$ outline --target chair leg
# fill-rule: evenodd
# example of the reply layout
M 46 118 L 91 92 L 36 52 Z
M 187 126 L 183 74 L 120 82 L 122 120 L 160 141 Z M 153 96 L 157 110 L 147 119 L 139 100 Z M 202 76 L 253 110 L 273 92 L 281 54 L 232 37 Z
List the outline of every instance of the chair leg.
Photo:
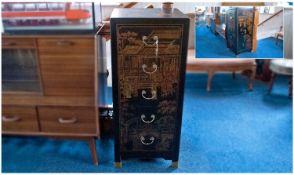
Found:
M 236 73 L 234 72 L 232 72 L 232 78 L 235 79 L 236 77 Z
M 214 72 L 213 71 L 209 71 L 208 74 L 207 87 L 207 91 L 210 92 L 211 88 L 211 84 L 212 78 L 214 74 Z
M 248 89 L 250 91 L 254 90 L 253 89 L 253 84 L 256 74 L 256 67 L 253 67 L 251 70 L 251 74 L 249 78 Z
M 276 77 L 276 74 L 274 73 L 272 73 L 271 78 L 269 83 L 269 87 L 268 92 L 270 94 L 272 90 L 273 84 Z
M 292 85 L 293 87 L 292 80 L 292 76 L 290 76 L 289 79 L 288 90 L 288 94 L 291 99 L 292 96 Z

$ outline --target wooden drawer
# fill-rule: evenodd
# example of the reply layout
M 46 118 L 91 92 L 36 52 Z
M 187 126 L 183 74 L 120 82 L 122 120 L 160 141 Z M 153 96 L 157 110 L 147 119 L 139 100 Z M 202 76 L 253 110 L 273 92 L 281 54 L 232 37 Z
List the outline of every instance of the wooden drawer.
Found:
M 35 107 L 25 107 L 7 106 L 3 106 L 2 110 L 2 123 L 3 131 L 14 131 L 21 132 L 25 131 L 30 132 L 38 132 L 39 130 L 37 118 L 37 115 Z
M 22 38 L 2 38 L 2 48 L 35 48 L 35 41 L 34 39 Z
M 96 133 L 96 129 L 95 108 L 93 107 L 39 107 L 38 110 L 40 119 L 41 129 L 42 132 L 57 133 L 66 133 L 87 134 L 94 134 Z
M 50 38 L 38 39 L 38 46 L 40 55 L 44 54 L 48 55 L 49 54 L 71 54 L 75 55 L 80 54 L 90 54 L 94 55 L 95 53 L 94 38 Z

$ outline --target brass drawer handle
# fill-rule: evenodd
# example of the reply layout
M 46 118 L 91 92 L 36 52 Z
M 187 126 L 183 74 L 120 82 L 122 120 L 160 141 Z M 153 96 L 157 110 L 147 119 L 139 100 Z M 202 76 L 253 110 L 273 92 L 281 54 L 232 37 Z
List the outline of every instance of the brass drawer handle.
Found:
M 58 41 L 57 44 L 59 46 L 70 46 L 74 45 L 74 42 L 70 41 L 61 40 L 63 41 Z
M 144 45 L 149 46 L 156 46 L 155 51 L 156 58 L 158 55 L 158 46 L 159 40 L 158 36 L 154 36 L 153 38 L 154 42 L 153 44 L 149 44 L 145 41 L 149 38 L 147 36 L 143 36 L 142 39 L 142 43 L 143 41 Z
M 77 122 L 77 118 L 74 117 L 70 119 L 65 119 L 61 117 L 62 118 L 58 118 L 58 122 L 62 124 L 72 124 Z
M 153 143 L 155 139 L 154 137 L 150 137 L 149 140 L 151 142 L 146 142 L 146 141 L 145 137 L 141 136 L 140 139 L 141 143 L 145 145 L 149 145 L 153 144 Z
M 20 118 L 16 116 L 9 117 L 5 116 L 2 116 L 2 121 L 5 122 L 15 122 L 20 120 Z
M 147 46 L 154 46 L 158 45 L 158 40 L 159 42 L 158 36 L 154 36 L 153 39 L 155 42 L 152 44 L 150 44 L 146 43 L 147 37 L 148 36 L 143 36 L 142 38 L 142 42 Z
M 148 74 L 152 74 L 156 72 L 158 68 L 158 67 L 154 62 L 152 66 L 153 69 L 155 69 L 151 72 L 145 70 L 147 67 L 147 65 L 145 64 L 142 65 L 143 72 L 144 72 Z
M 145 123 L 149 124 L 153 122 L 155 119 L 155 115 L 153 114 L 149 117 L 152 119 L 148 121 L 144 119 L 147 117 L 143 114 L 141 116 L 141 120 Z
M 145 97 L 145 96 L 147 92 L 144 90 L 142 90 L 142 94 L 141 94 L 143 98 L 147 100 L 151 100 L 156 98 L 156 91 L 154 90 L 152 90 L 152 96 L 150 97 Z

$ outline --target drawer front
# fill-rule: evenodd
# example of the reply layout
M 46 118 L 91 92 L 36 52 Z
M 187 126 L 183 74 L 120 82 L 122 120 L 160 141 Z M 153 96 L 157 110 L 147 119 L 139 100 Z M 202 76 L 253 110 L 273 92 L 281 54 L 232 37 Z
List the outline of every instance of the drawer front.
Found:
M 88 54 L 94 55 L 95 51 L 94 40 L 95 42 L 94 38 L 64 38 L 60 37 L 62 38 L 54 38 L 38 39 L 38 46 L 40 55 L 44 54 L 48 55 L 65 54 L 81 55 Z
M 121 62 L 119 63 L 120 67 L 119 72 L 121 76 L 125 78 L 126 82 L 130 81 L 134 81 L 142 83 L 147 82 L 160 83 L 163 81 L 169 82 L 175 80 L 172 78 L 178 77 L 179 71 L 177 71 L 177 68 L 180 60 L 179 55 L 159 55 L 158 57 L 152 56 L 125 56 L 121 55 L 119 61 Z
M 167 99 L 163 100 L 159 99 L 153 106 L 145 106 L 139 105 L 133 101 L 127 101 L 121 103 L 120 119 L 121 145 L 121 151 L 142 151 L 146 150 L 159 151 L 172 151 L 172 145 L 176 128 L 177 112 L 177 105 L 176 100 L 169 100 Z M 155 138 L 154 143 L 150 144 L 145 144 L 143 140 L 145 139 L 141 140 L 142 136 L 144 138 Z
M 124 137 L 121 137 L 121 143 L 122 143 L 121 147 L 121 151 L 123 152 L 136 151 L 134 152 L 150 151 L 154 152 L 155 151 L 173 151 L 174 145 L 174 135 L 172 134 L 167 133 L 163 133 L 155 129 L 151 128 L 152 129 L 147 128 L 143 128 L 139 130 L 137 130 L 136 134 L 130 134 Z
M 95 134 L 96 132 L 96 128 L 95 111 L 94 107 L 39 107 L 38 109 L 41 127 L 42 132 L 57 133 L 66 133 Z
M 38 132 L 39 130 L 37 117 L 36 108 L 34 107 L 25 107 L 7 106 L 2 106 L 2 130 L 5 131 L 25 132 Z
M 2 38 L 2 48 L 33 48 L 37 47 L 35 45 L 35 41 L 34 39 L 24 38 Z
M 94 89 L 95 83 L 94 85 L 95 68 L 94 63 L 95 65 L 95 59 L 93 55 L 74 55 L 70 54 L 68 55 L 40 55 L 41 74 L 43 83 L 43 90 L 45 95 L 64 95 L 87 96 L 94 96 Z

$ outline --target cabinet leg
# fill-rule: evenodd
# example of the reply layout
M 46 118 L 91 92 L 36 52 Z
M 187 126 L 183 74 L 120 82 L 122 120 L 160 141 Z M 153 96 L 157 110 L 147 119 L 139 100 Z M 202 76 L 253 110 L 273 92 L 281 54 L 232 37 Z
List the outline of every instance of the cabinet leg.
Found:
M 119 149 L 120 151 L 119 143 L 115 142 L 115 153 L 114 157 L 115 163 L 114 164 L 115 168 L 121 168 L 122 166 L 122 164 L 120 152 Z
M 122 162 L 120 160 L 119 162 L 115 162 L 115 168 L 122 168 Z
M 288 84 L 288 94 L 291 99 L 292 96 L 292 89 L 293 85 L 292 80 L 292 76 L 290 76 Z
M 95 138 L 90 138 L 88 141 L 90 150 L 93 163 L 93 164 L 97 166 L 98 164 L 98 160 L 96 150 L 96 143 Z
M 178 168 L 178 161 L 172 161 L 171 167 L 174 168 Z

